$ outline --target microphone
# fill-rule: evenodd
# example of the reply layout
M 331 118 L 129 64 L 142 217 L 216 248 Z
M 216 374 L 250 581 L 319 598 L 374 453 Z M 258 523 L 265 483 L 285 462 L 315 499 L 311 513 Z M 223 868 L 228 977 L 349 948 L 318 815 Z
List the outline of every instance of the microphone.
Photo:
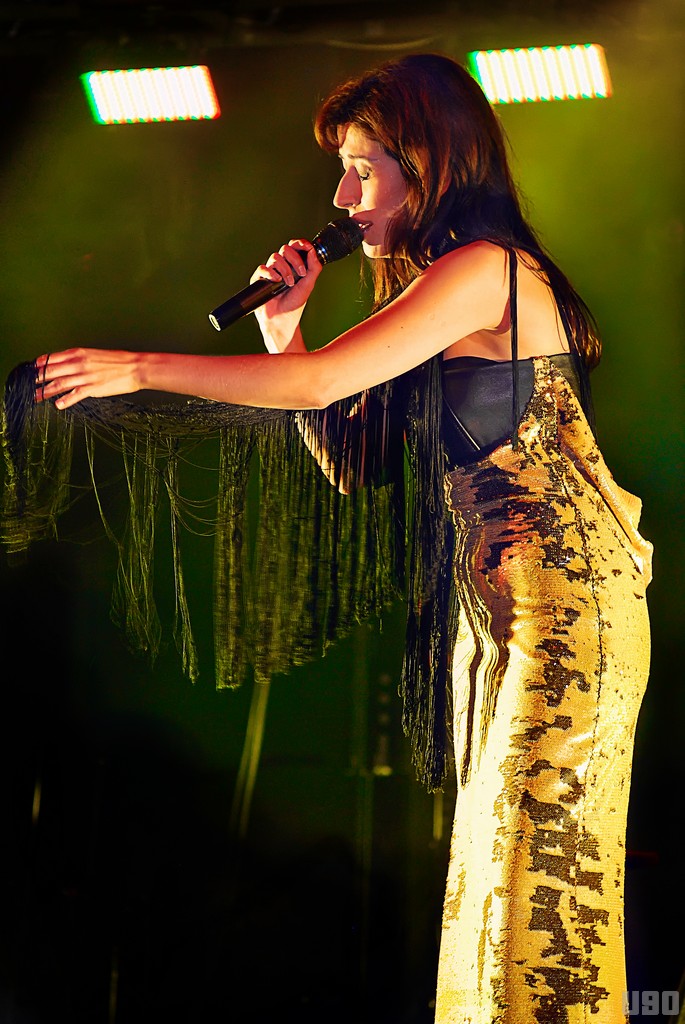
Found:
M 262 279 L 254 282 L 217 307 L 208 314 L 210 322 L 216 330 L 222 330 L 265 303 L 275 296 L 287 290 L 289 286 L 283 281 L 278 282 Z M 320 261 L 324 265 L 347 256 L 360 246 L 365 232 L 358 222 L 348 216 L 330 222 L 312 238 L 312 244 Z

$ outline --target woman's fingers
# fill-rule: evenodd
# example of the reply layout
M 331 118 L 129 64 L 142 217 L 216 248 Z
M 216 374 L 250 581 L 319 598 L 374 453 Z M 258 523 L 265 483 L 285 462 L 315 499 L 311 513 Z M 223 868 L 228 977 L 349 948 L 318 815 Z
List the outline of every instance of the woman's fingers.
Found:
M 76 347 L 69 349 L 42 355 L 35 359 L 37 373 L 48 380 L 54 374 L 61 374 L 70 368 L 77 368 L 91 362 L 99 360 L 104 362 L 108 356 L 115 356 L 119 353 L 110 353 L 109 350 L 89 349 L 81 347 Z
M 267 266 L 273 268 L 286 284 L 290 287 L 294 285 L 296 280 L 301 276 L 288 260 L 281 250 L 277 253 L 273 253 L 267 262 Z
M 278 283 L 282 281 L 290 287 L 295 283 L 296 277 L 292 267 L 281 253 L 273 253 L 268 259 L 266 263 L 259 266 L 251 278 L 251 283 L 257 280 L 264 279 L 271 280 Z
M 38 356 L 34 361 L 36 367 L 37 375 L 43 379 L 47 378 L 49 370 L 53 370 L 53 365 L 62 359 L 68 352 L 62 353 L 49 353 Z
M 68 378 L 69 374 L 68 361 L 74 357 L 76 350 L 69 350 L 62 352 L 45 354 L 36 358 L 35 399 L 38 402 L 51 398 L 69 389 Z
M 267 261 L 267 266 L 273 269 L 289 287 L 293 287 L 297 280 L 305 276 L 307 272 L 307 266 L 302 254 L 297 251 L 291 244 L 283 245 L 277 253 L 273 253 Z
M 139 389 L 140 385 L 137 369 L 139 356 L 134 353 L 116 350 L 76 348 L 38 357 L 36 361 L 35 402 L 57 398 L 55 404 L 59 409 L 67 408 L 86 397 L 104 397 L 119 394 L 129 394 Z
M 78 401 L 79 397 L 74 397 L 79 393 L 78 378 L 65 376 L 52 380 L 45 380 L 38 376 L 36 384 L 34 398 L 36 403 L 56 399 L 55 404 L 60 408 L 64 408 Z M 81 397 L 85 397 L 84 393 Z
M 299 277 L 304 277 L 309 270 L 307 261 L 308 253 L 311 249 L 311 245 L 304 240 L 300 239 L 294 239 L 282 247 L 280 252 L 288 261 Z
M 261 278 L 277 281 L 282 279 L 288 287 L 292 287 L 314 269 L 318 272 L 320 265 L 313 247 L 311 243 L 304 239 L 291 239 L 289 243 L 282 246 L 278 251 L 271 254 L 266 263 L 259 266 L 251 278 L 252 282 Z M 310 263 L 309 256 L 314 252 L 314 260 Z

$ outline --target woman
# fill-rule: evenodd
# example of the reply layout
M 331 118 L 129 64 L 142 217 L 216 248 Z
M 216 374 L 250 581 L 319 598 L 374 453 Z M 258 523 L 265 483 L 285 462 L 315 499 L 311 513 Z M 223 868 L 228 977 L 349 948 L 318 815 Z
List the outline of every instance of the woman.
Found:
M 359 222 L 375 280 L 375 313 L 322 348 L 308 353 L 300 328 L 301 315 L 321 268 L 309 242 L 293 239 L 254 274 L 291 286 L 256 314 L 270 355 L 206 356 L 75 349 L 38 358 L 36 398 L 66 409 L 85 398 L 124 394 L 148 387 L 242 405 L 315 411 L 399 377 L 421 390 L 428 422 L 417 471 L 442 477 L 454 534 L 450 573 L 459 608 L 457 636 L 450 650 L 457 796 L 440 957 L 436 1018 L 439 1023 L 606 1022 L 625 1019 L 621 999 L 626 987 L 622 927 L 624 841 L 633 735 L 648 669 L 649 637 L 645 597 L 651 548 L 637 533 L 639 502 L 615 485 L 591 436 L 588 372 L 600 358 L 589 312 L 522 217 L 497 120 L 477 84 L 460 66 L 440 55 L 401 58 L 336 89 L 320 109 L 315 129 L 319 143 L 343 162 L 334 204 Z M 404 671 L 431 674 L 449 631 L 446 605 L 431 588 L 438 611 L 414 608 L 414 633 L 431 635 Z M 440 731 L 443 704 L 433 676 L 433 690 L 419 687 L 407 718 L 410 729 Z M 327 470 L 325 443 L 303 429 L 304 438 Z M 364 416 L 363 397 L 351 418 Z

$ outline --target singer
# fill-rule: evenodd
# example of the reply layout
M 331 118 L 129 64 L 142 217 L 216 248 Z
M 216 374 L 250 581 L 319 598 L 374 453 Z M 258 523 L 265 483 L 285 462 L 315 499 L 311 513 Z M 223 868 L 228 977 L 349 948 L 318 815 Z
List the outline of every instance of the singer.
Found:
M 302 315 L 323 266 L 311 241 L 292 238 L 254 271 L 252 282 L 273 282 L 279 291 L 254 310 L 268 352 L 261 355 L 208 356 L 74 349 L 36 358 L 36 398 L 65 411 L 83 400 L 153 388 L 244 406 L 298 411 L 301 437 L 337 488 L 351 490 L 375 474 L 380 488 L 404 436 L 418 488 L 436 478 L 445 504 L 416 510 L 418 564 L 411 584 L 404 677 L 405 719 L 425 779 L 435 787 L 445 780 L 445 733 L 452 735 L 457 794 L 437 984 L 436 1024 L 559 1024 L 563 1021 L 615 1024 L 626 1019 L 621 998 L 626 988 L 623 925 L 624 842 L 634 731 L 648 673 L 649 631 L 645 591 L 650 578 L 651 546 L 637 533 L 640 501 L 616 485 L 594 441 L 588 373 L 600 359 L 600 345 L 590 312 L 523 216 L 498 120 L 478 85 L 460 65 L 440 54 L 404 56 L 339 86 L 320 107 L 315 128 L 317 142 L 342 163 L 334 204 L 358 224 L 375 285 L 373 315 L 311 353 L 301 330 Z M 335 467 L 322 423 L 335 404 L 356 394 L 346 420 L 346 464 Z M 370 428 L 370 390 L 395 383 L 379 427 Z M 446 565 L 449 601 L 435 583 Z M 433 526 L 444 512 L 448 528 L 438 534 Z

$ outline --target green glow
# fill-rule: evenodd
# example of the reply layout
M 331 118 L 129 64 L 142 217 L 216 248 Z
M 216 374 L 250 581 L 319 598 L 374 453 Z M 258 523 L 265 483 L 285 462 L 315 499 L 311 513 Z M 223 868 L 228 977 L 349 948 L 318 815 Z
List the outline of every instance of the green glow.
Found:
M 94 73 L 93 71 L 81 74 L 80 78 L 83 84 L 86 95 L 93 118 L 96 123 L 104 124 L 105 122 L 100 115 L 99 109 L 95 100 L 91 84 L 91 79 Z

